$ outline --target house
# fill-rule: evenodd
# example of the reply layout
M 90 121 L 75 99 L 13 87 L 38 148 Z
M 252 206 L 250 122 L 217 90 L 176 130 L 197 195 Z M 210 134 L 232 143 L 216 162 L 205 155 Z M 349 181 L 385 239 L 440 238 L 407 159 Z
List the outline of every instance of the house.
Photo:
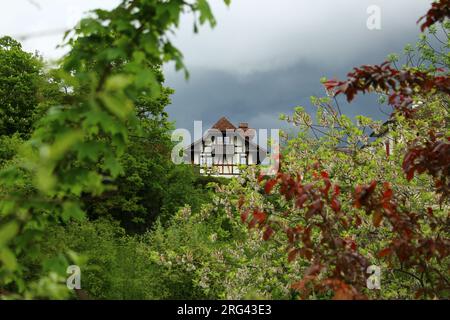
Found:
M 208 129 L 203 137 L 194 142 L 184 150 L 185 162 L 200 166 L 200 174 L 229 177 L 240 174 L 240 166 L 244 166 L 261 164 L 268 155 L 266 150 L 254 142 L 256 130 L 248 127 L 248 123 L 240 123 L 238 127 L 234 126 L 226 117 L 222 117 L 209 129 Z

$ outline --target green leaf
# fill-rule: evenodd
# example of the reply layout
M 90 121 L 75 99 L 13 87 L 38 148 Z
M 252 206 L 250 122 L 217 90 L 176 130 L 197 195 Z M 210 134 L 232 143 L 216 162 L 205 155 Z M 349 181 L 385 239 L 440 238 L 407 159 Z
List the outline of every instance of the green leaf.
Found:
M 2 247 L 7 244 L 10 240 L 16 236 L 19 230 L 18 223 L 14 221 L 13 221 L 4 225 L 0 230 L 0 247 Z
M 67 259 L 64 255 L 60 254 L 59 255 L 45 260 L 43 263 L 43 271 L 47 273 L 51 272 L 55 272 L 59 275 L 61 276 L 65 276 L 67 267 L 69 264 Z
M 100 142 L 94 141 L 88 141 L 77 145 L 78 157 L 79 160 L 82 161 L 87 159 L 89 160 L 96 161 L 103 150 L 104 148 L 104 144 Z
M 115 115 L 121 120 L 125 120 L 128 115 L 129 115 L 133 108 L 133 106 L 129 100 L 126 100 L 121 97 L 120 98 L 107 93 L 100 93 L 98 96 L 110 112 Z
M 5 247 L 0 249 L 0 261 L 2 261 L 4 266 L 7 270 L 13 271 L 17 269 L 17 260 L 15 256 L 12 251 L 8 248 Z
M 72 218 L 78 221 L 80 221 L 84 219 L 85 215 L 84 211 L 80 208 L 79 204 L 74 202 L 65 202 L 63 205 L 63 211 L 61 215 L 62 219 L 66 222 Z
M 116 158 L 112 156 L 109 156 L 105 158 L 104 164 L 104 168 L 110 172 L 113 177 L 116 177 L 123 173 L 123 168 L 117 158 Z
M 138 87 L 143 88 L 147 88 L 152 89 L 156 87 L 159 87 L 159 84 L 156 79 L 154 72 L 150 69 L 142 69 L 137 73 L 135 83 Z
M 41 158 L 43 158 L 43 161 L 46 162 L 49 160 L 54 161 L 61 159 L 66 153 L 66 152 L 82 139 L 83 135 L 81 130 L 72 130 L 59 136 L 53 145 L 51 145 L 47 150 L 45 146 L 41 149 Z
M 16 202 L 11 200 L 4 200 L 0 202 L 0 216 L 4 216 L 8 215 L 12 213 L 16 205 Z
M 205 22 L 209 22 L 211 27 L 213 27 L 217 24 L 211 10 L 209 3 L 205 0 L 197 0 L 197 7 L 200 13 L 200 17 L 199 19 L 201 24 L 204 24 Z
M 105 87 L 106 91 L 120 91 L 124 89 L 133 82 L 133 81 L 132 77 L 126 75 L 120 74 L 119 75 L 115 75 L 108 78 L 106 82 Z

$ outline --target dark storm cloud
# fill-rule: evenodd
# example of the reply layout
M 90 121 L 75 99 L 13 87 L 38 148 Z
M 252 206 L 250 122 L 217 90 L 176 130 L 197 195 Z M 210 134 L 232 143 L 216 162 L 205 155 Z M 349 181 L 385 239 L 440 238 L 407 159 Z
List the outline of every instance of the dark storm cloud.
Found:
M 247 75 L 236 75 L 225 71 L 198 69 L 192 70 L 192 75 L 188 82 L 179 77 L 173 83 L 170 78 L 168 83 L 178 89 L 173 98 L 173 104 L 169 106 L 168 111 L 172 118 L 177 121 L 177 127 L 192 127 L 194 120 L 202 120 L 205 125 L 210 125 L 222 116 L 227 116 L 233 123 L 249 121 L 252 125 L 256 125 L 252 120 L 268 113 L 275 113 L 277 120 L 279 112 L 288 112 L 293 106 L 303 103 L 307 93 L 311 94 L 317 91 L 319 81 L 317 77 L 315 83 L 309 79 L 321 72 L 313 66 L 305 64 L 300 64 L 288 70 L 281 69 L 262 72 L 257 72 Z M 273 120 L 269 123 L 258 123 L 258 125 L 273 125 Z
M 324 96 L 324 91 L 319 79 L 331 70 L 305 62 L 301 62 L 288 68 L 254 73 L 247 75 L 235 75 L 222 71 L 193 69 L 191 78 L 187 82 L 181 77 L 169 79 L 168 84 L 178 89 L 168 110 L 172 120 L 176 120 L 176 127 L 192 130 L 194 120 L 202 120 L 206 129 L 222 116 L 227 116 L 233 123 L 248 122 L 255 128 L 278 128 L 285 124 L 277 119 L 280 113 L 290 114 L 295 106 L 304 106 L 309 112 L 314 113 L 310 100 L 310 96 Z M 339 101 L 344 113 L 349 115 L 364 114 L 379 119 L 384 118 L 374 98 L 360 96 L 355 103 L 350 105 L 343 101 Z M 344 66 L 335 70 L 333 74 L 344 75 L 349 69 Z
M 294 107 L 299 105 L 305 107 L 311 114 L 315 112 L 310 102 L 310 96 L 324 96 L 325 93 L 319 79 L 325 76 L 331 78 L 336 77 L 343 78 L 355 66 L 366 63 L 382 63 L 393 48 L 401 52 L 403 42 L 399 40 L 382 47 L 379 51 L 368 53 L 350 63 L 331 66 L 325 66 L 313 61 L 300 61 L 292 65 L 270 70 L 253 72 L 248 74 L 242 74 L 219 70 L 215 70 L 196 67 L 191 69 L 191 76 L 187 82 L 181 74 L 169 73 L 166 83 L 170 86 L 175 88 L 176 92 L 172 98 L 172 103 L 167 109 L 172 120 L 176 121 L 176 127 L 192 130 L 194 119 L 203 121 L 205 129 L 211 125 L 222 116 L 227 116 L 233 123 L 248 122 L 255 128 L 279 128 L 285 126 L 284 122 L 278 120 L 280 113 L 291 114 Z M 382 120 L 386 117 L 380 110 L 381 106 L 376 101 L 376 95 L 360 96 L 351 104 L 347 104 L 345 100 L 340 99 L 339 103 L 343 112 L 350 116 L 361 114 Z M 410 36 L 414 40 L 416 35 Z
M 256 5 L 255 0 L 249 0 L 244 3 L 235 1 L 236 11 L 225 12 L 216 7 L 219 24 L 216 29 L 203 31 L 197 36 L 189 36 L 188 23 L 182 24 L 181 35 L 175 40 L 184 53 L 192 77 L 186 82 L 180 74 L 175 74 L 171 68 L 166 68 L 166 83 L 176 90 L 172 105 L 168 107 L 168 112 L 178 128 L 193 129 L 193 120 L 203 120 L 205 129 L 222 116 L 227 116 L 233 123 L 248 122 L 255 128 L 277 128 L 285 126 L 278 118 L 280 113 L 292 113 L 294 106 L 301 105 L 313 114 L 309 100 L 311 95 L 323 96 L 324 92 L 319 80 L 322 76 L 343 78 L 354 66 L 382 63 L 391 52 L 401 53 L 405 44 L 417 42 L 419 30 L 416 24 L 417 18 L 426 11 L 429 1 L 382 1 L 350 0 L 322 1 L 284 0 L 278 2 L 278 7 L 271 13 L 266 0 L 258 1 L 261 12 L 247 20 L 242 19 L 252 5 Z M 362 114 L 378 119 L 385 119 L 374 96 L 360 96 L 351 106 L 341 101 L 342 111 L 351 116 Z M 366 26 L 367 8 L 372 3 L 381 7 L 382 30 L 369 31 Z
M 234 122 L 249 122 L 253 127 L 277 128 L 284 124 L 278 120 L 279 113 L 291 113 L 294 106 L 301 105 L 312 111 L 308 98 L 312 95 L 324 95 L 319 79 L 324 76 L 343 78 L 352 67 L 368 63 L 373 64 L 382 62 L 390 52 L 400 52 L 405 44 L 416 42 L 419 30 L 415 21 L 429 9 L 430 0 L 233 0 L 229 9 L 220 0 L 211 0 L 212 8 L 218 22 L 214 30 L 205 25 L 196 36 L 192 33 L 192 17 L 188 14 L 181 19 L 180 27 L 173 39 L 176 46 L 182 51 L 191 74 L 191 79 L 187 83 L 180 74 L 173 73 L 173 66 L 164 66 L 167 84 L 176 90 L 172 105 L 168 107 L 168 112 L 178 127 L 193 128 L 193 120 L 203 120 L 206 127 L 225 114 Z M 82 13 L 98 7 L 111 8 L 118 4 L 121 0 L 37 0 L 40 10 L 25 0 L 8 1 L 7 10 L 0 11 L 0 33 L 14 35 L 71 27 Z M 62 34 L 48 37 L 28 38 L 23 45 L 29 51 L 39 50 L 46 58 L 58 58 L 65 50 L 55 50 L 56 45 L 61 43 Z M 342 108 L 348 115 L 363 114 L 383 118 L 375 100 L 368 97 L 358 97 L 354 104 L 347 106 L 342 101 Z M 378 6 L 381 11 L 381 30 L 369 31 L 365 25 L 368 17 L 367 8 L 373 5 Z

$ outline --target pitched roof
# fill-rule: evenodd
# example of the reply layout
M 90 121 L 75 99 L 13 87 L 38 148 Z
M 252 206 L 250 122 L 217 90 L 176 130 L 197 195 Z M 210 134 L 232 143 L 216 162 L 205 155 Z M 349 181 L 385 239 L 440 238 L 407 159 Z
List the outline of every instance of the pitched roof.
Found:
M 247 125 L 247 127 L 245 128 L 238 128 L 233 125 L 225 116 L 223 116 L 212 126 L 210 130 L 215 129 L 220 131 L 233 130 L 239 133 L 243 138 L 248 137 L 251 139 L 256 135 L 256 130 L 248 127 L 248 123 L 242 123 Z M 203 141 L 205 137 L 202 137 L 196 141 L 192 142 L 185 150 L 191 149 L 192 146 Z M 250 140 L 249 143 L 257 147 L 264 152 L 268 151 L 261 147 L 256 143 L 255 143 Z
M 221 117 L 212 127 L 212 129 L 216 129 L 222 131 L 230 130 L 234 130 L 237 128 L 225 117 Z

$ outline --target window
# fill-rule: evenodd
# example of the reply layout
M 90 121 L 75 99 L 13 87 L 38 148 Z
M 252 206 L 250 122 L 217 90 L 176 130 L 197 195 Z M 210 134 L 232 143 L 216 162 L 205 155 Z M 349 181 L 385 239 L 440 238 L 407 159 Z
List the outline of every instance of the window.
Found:
M 226 136 L 225 138 L 224 136 L 224 144 L 229 144 L 230 142 L 230 137 Z

